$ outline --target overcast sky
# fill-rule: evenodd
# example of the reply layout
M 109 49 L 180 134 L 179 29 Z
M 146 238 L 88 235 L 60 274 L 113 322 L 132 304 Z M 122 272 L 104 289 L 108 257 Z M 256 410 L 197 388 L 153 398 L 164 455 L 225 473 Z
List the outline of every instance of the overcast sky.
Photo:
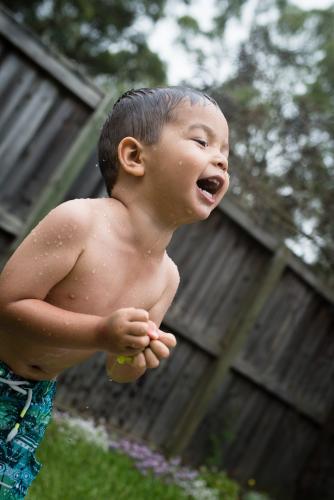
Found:
M 176 0 L 169 0 L 167 8 L 167 15 L 165 19 L 157 23 L 149 39 L 149 44 L 151 49 L 159 53 L 161 58 L 167 63 L 169 84 L 178 84 L 183 79 L 191 80 L 196 85 L 196 67 L 190 56 L 181 47 L 176 45 L 175 40 L 178 34 L 178 28 L 174 20 L 176 17 L 187 14 L 196 18 L 201 28 L 205 30 L 210 30 L 212 23 L 212 18 L 215 12 L 214 6 L 216 0 L 194 0 L 189 8 Z M 216 64 L 218 62 L 210 51 L 210 43 L 200 38 L 194 39 L 194 44 L 198 44 L 204 50 L 208 57 L 209 72 L 213 74 L 218 81 L 222 81 L 231 71 L 233 67 L 232 62 L 238 43 L 246 38 L 252 17 L 253 7 L 259 0 L 250 0 L 245 6 L 243 10 L 241 22 L 234 22 L 229 24 L 229 28 L 226 34 L 226 39 L 224 47 L 226 47 L 227 53 L 225 58 L 221 57 L 224 63 Z M 333 0 L 293 0 L 293 3 L 304 9 L 319 8 L 326 8 L 333 4 Z

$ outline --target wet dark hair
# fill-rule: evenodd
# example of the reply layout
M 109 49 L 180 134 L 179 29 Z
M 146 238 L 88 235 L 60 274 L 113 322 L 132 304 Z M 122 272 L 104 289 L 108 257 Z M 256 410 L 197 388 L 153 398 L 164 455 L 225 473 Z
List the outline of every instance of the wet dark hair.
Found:
M 208 101 L 218 107 L 217 102 L 206 94 L 191 88 L 179 86 L 173 87 L 149 88 L 133 89 L 125 92 L 115 103 L 103 126 L 99 140 L 98 151 L 99 165 L 109 196 L 117 179 L 118 171 L 118 145 L 123 138 L 128 136 L 133 137 L 149 145 L 156 143 L 159 139 L 162 128 L 167 123 L 172 121 L 175 116 L 174 109 L 183 101 L 187 99 L 191 105 L 196 104 L 200 101 L 204 103 Z

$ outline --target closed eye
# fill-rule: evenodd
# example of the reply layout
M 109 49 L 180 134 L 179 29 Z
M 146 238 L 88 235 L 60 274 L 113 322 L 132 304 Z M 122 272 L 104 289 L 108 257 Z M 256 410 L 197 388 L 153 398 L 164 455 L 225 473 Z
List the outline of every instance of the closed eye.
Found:
M 208 146 L 208 142 L 202 139 L 194 138 L 193 140 L 201 145 L 201 146 L 206 147 Z

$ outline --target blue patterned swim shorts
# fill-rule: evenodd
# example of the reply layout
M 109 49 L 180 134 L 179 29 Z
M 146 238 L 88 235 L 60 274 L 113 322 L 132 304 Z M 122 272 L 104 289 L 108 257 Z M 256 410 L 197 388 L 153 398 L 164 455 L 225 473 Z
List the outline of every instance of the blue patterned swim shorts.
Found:
M 12 372 L 8 366 L 0 361 L 0 500 L 19 500 L 25 497 L 28 489 L 40 470 L 41 464 L 35 459 L 35 452 L 42 439 L 51 416 L 56 384 L 54 380 L 40 381 L 26 380 Z

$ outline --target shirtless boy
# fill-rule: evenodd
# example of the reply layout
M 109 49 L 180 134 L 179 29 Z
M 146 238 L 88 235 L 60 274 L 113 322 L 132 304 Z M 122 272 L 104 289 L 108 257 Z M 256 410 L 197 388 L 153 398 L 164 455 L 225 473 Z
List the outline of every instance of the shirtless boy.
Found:
M 144 374 L 147 369 L 156 368 L 162 358 L 167 358 L 176 343 L 174 336 L 158 329 L 162 320 L 175 295 L 179 281 L 178 269 L 165 251 L 175 229 L 182 225 L 206 219 L 222 199 L 228 188 L 227 160 L 228 154 L 228 125 L 216 102 L 198 91 L 182 87 L 130 90 L 117 101 L 103 128 L 99 143 L 99 163 L 109 196 L 101 199 L 78 199 L 66 202 L 51 211 L 26 238 L 5 266 L 0 278 L 0 496 L 2 491 L 12 495 L 3 498 L 23 498 L 40 465 L 34 458 L 34 452 L 41 439 L 50 416 L 57 374 L 100 351 L 106 352 L 108 374 L 116 382 L 131 382 Z M 119 363 L 119 356 L 131 357 L 132 363 Z

